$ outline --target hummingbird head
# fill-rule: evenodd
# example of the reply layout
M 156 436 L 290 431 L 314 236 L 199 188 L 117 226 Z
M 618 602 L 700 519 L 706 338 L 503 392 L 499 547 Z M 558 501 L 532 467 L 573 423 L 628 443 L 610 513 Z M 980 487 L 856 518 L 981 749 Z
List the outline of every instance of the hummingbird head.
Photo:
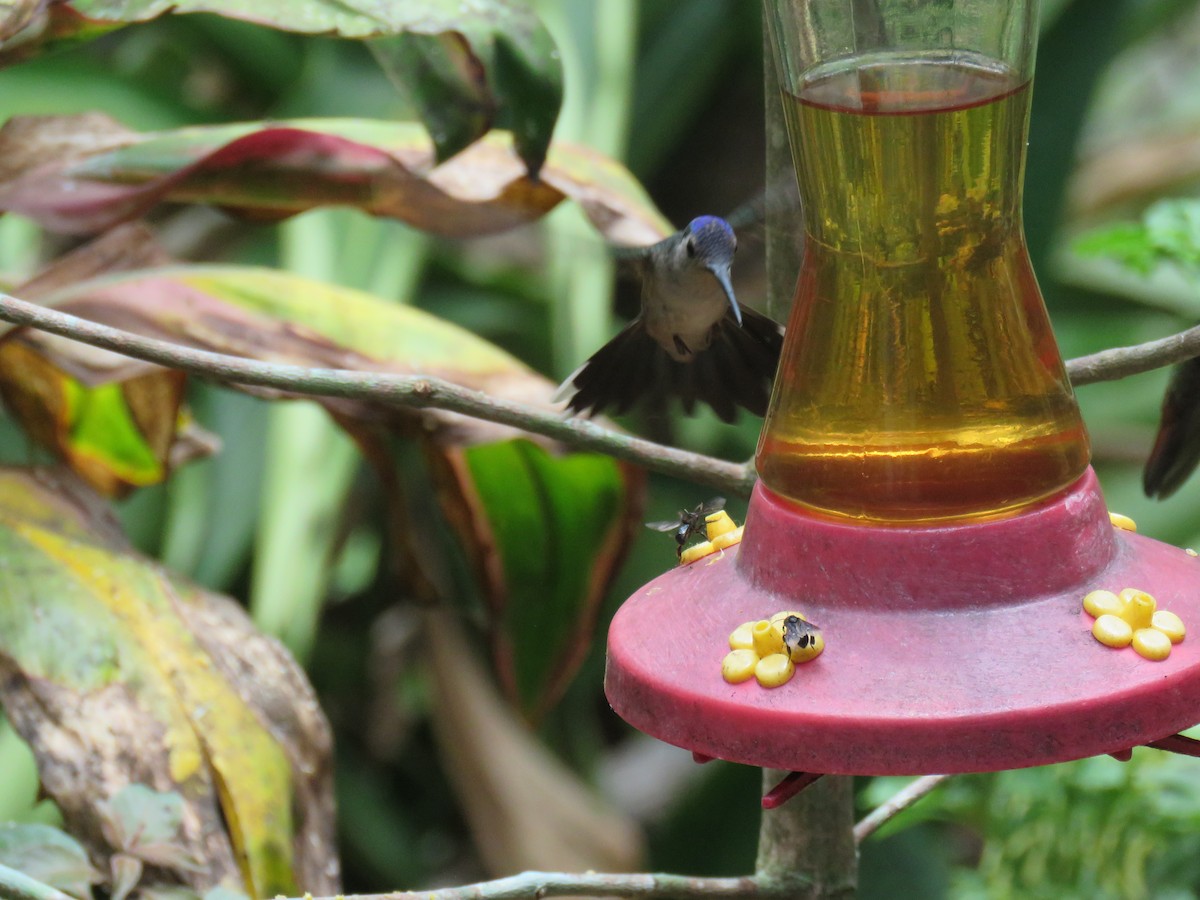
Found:
M 731 284 L 731 268 L 737 245 L 737 239 L 732 227 L 724 219 L 714 216 L 701 216 L 692 220 L 681 233 L 683 251 L 690 265 L 705 268 L 714 276 L 727 296 L 736 320 L 741 326 L 742 316 Z

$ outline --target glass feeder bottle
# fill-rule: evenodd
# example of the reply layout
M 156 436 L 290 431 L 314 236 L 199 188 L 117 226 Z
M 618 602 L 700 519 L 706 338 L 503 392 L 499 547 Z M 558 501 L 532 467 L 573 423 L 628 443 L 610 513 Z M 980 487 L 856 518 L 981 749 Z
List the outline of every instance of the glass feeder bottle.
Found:
M 784 76 L 782 99 L 803 206 L 805 251 L 774 395 L 758 447 L 757 468 L 766 488 L 810 510 L 862 521 L 917 523 L 1000 516 L 1061 492 L 1082 476 L 1089 462 L 1088 439 L 1056 345 L 1024 242 L 1021 205 L 1037 3 L 1030 0 L 802 0 L 765 4 Z

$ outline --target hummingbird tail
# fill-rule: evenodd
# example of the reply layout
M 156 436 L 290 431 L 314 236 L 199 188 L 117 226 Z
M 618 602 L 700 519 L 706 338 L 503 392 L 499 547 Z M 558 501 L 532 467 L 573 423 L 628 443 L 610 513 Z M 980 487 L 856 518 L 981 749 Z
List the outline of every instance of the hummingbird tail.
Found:
M 577 413 L 590 415 L 610 411 L 620 415 L 645 396 L 678 396 L 686 413 L 692 414 L 698 401 L 709 404 L 723 421 L 733 422 L 739 406 L 759 416 L 765 415 L 782 346 L 782 326 L 766 316 L 744 307 L 740 327 L 731 310 L 714 327 L 709 347 L 686 362 L 676 361 L 647 333 L 641 320 L 635 320 L 565 380 L 555 396 L 556 401 L 569 398 L 568 408 Z
M 1162 405 L 1161 420 L 1155 442 L 1143 470 L 1143 487 L 1147 496 L 1162 499 L 1169 497 L 1188 479 L 1200 462 L 1200 359 L 1191 359 L 1177 367 L 1170 380 Z

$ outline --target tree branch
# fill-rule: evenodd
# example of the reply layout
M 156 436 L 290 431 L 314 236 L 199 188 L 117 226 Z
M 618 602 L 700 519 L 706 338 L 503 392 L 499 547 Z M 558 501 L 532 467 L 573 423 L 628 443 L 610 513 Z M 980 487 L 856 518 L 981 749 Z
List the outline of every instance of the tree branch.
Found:
M 19 326 L 28 326 L 209 379 L 252 386 L 268 387 L 300 394 L 354 399 L 410 408 L 438 408 L 521 429 L 588 450 L 601 452 L 663 473 L 713 487 L 737 496 L 748 497 L 756 476 L 753 466 L 724 461 L 623 434 L 587 419 L 569 418 L 526 404 L 499 399 L 437 378 L 274 364 L 202 350 L 119 330 L 0 293 L 0 319 Z M 1200 356 L 1200 330 L 1199 326 L 1171 336 L 1135 346 L 1112 349 L 1067 361 L 1066 370 L 1075 387 L 1126 377 Z
M 598 896 L 617 898 L 653 898 L 657 900 L 723 900 L 780 898 L 803 900 L 803 892 L 798 893 L 796 882 L 752 877 L 730 878 L 694 877 L 664 874 L 585 874 L 526 872 L 518 875 L 461 887 L 370 895 L 348 896 L 340 900 L 527 900 L 531 898 Z
M 1067 361 L 1066 368 L 1073 385 L 1077 387 L 1099 382 L 1116 380 L 1182 362 L 1200 355 L 1200 325 L 1167 337 L 1128 347 L 1114 348 Z
M 952 776 L 948 775 L 930 775 L 917 778 L 897 792 L 884 803 L 872 811 L 854 826 L 854 838 L 856 843 L 860 843 L 897 815 L 910 807 Z
M 378 372 L 319 368 L 269 363 L 196 349 L 119 330 L 0 293 L 0 319 L 18 325 L 29 326 L 129 356 L 218 381 L 279 389 L 307 395 L 353 399 L 411 408 L 438 408 L 513 427 L 589 450 L 601 452 L 666 474 L 708 485 L 738 496 L 748 497 L 756 476 L 752 467 L 662 445 L 613 430 L 589 419 L 571 418 L 526 404 L 504 400 L 433 377 L 398 375 Z

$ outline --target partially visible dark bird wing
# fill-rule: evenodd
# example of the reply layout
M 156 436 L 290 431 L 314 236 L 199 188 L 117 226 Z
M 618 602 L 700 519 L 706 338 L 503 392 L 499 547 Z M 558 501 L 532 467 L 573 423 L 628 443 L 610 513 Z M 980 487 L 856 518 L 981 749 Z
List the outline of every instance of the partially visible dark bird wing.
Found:
M 1200 358 L 1187 360 L 1175 369 L 1164 397 L 1158 434 L 1143 472 L 1143 488 L 1148 497 L 1163 499 L 1169 497 L 1186 481 L 1200 463 Z
M 568 399 L 568 409 L 578 413 L 598 414 L 608 409 L 618 414 L 628 411 L 647 390 L 657 368 L 657 359 L 660 355 L 670 360 L 666 353 L 646 332 L 642 321 L 639 317 L 598 350 L 581 366 L 564 381 L 554 396 L 555 400 Z
M 610 410 L 618 414 L 628 411 L 640 398 L 658 393 L 679 397 L 686 413 L 693 413 L 697 401 L 709 404 L 723 421 L 732 422 L 739 406 L 759 416 L 765 415 L 782 346 L 783 327 L 766 316 L 743 307 L 743 324 L 739 327 L 731 311 L 715 326 L 710 346 L 686 363 L 673 360 L 646 332 L 641 320 L 637 319 L 594 354 L 562 384 L 555 399 L 565 399 L 572 390 L 567 408 L 581 414 L 595 414 Z

